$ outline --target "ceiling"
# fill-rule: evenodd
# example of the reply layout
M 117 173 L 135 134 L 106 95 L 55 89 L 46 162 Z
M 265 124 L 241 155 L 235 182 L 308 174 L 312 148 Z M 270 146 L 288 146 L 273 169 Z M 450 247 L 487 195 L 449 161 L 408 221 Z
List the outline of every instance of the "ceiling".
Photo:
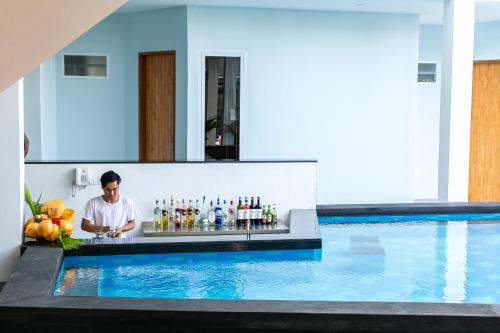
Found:
M 359 12 L 392 13 L 415 14 L 420 15 L 420 22 L 423 24 L 441 24 L 442 20 L 442 3 L 447 0 L 130 0 L 116 12 L 121 13 L 127 13 L 187 5 L 204 6 L 251 7 L 256 8 L 273 8 L 286 9 L 340 11 Z M 476 15 L 476 21 L 480 22 L 493 21 L 500 21 L 500 0 L 478 0 Z

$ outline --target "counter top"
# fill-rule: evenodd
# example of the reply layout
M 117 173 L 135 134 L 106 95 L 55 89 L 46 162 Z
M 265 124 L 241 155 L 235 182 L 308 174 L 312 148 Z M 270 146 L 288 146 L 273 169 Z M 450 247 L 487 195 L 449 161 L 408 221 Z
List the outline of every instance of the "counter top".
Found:
M 146 221 L 142 223 L 142 228 L 144 236 L 149 237 L 159 237 L 182 236 L 199 236 L 222 235 L 237 235 L 256 234 L 266 234 L 289 233 L 291 229 L 286 225 L 281 223 L 275 224 L 255 225 L 251 225 L 247 231 L 246 226 L 226 225 L 197 226 L 189 228 L 177 228 L 173 227 L 165 228 L 160 228 L 154 227 L 153 222 Z

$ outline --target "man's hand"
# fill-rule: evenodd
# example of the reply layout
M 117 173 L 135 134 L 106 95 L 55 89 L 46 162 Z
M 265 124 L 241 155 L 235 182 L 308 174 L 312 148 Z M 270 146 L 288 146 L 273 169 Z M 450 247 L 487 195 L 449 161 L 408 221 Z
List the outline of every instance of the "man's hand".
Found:
M 118 228 L 115 232 L 114 237 L 117 238 L 121 237 L 122 231 L 123 233 L 123 228 L 122 227 Z

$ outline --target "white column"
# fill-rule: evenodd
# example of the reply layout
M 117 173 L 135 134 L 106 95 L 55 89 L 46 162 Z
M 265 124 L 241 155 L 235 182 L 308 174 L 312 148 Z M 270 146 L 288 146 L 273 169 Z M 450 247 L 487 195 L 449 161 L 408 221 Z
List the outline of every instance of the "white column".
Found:
M 2 213 L 0 237 L 0 281 L 6 281 L 17 262 L 20 255 L 20 247 L 22 240 L 22 227 L 24 196 L 24 152 L 23 148 L 24 144 L 23 94 L 23 82 L 22 79 L 10 87 L 0 93 L 0 114 L 2 118 L 2 129 L 0 132 L 0 146 L 2 150 L 2 157 L 0 165 L 0 176 L 1 180 L 0 197 L 0 201 L 2 204 Z
M 469 154 L 470 146 L 470 129 L 473 57 L 475 12 L 475 0 L 448 0 L 444 5 L 443 34 L 442 78 L 441 93 L 440 131 L 439 158 L 439 178 L 438 191 L 440 201 L 461 202 L 468 200 Z

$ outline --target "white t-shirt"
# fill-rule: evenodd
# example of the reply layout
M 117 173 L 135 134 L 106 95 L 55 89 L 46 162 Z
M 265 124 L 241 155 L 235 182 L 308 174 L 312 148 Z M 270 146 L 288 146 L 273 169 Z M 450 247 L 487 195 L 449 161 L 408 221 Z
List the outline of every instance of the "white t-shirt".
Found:
M 101 196 L 93 198 L 86 204 L 85 211 L 83 217 L 87 220 L 91 221 L 95 226 L 106 226 L 121 227 L 126 225 L 131 220 L 136 218 L 136 212 L 132 200 L 120 195 L 118 201 L 115 203 L 107 203 Z

